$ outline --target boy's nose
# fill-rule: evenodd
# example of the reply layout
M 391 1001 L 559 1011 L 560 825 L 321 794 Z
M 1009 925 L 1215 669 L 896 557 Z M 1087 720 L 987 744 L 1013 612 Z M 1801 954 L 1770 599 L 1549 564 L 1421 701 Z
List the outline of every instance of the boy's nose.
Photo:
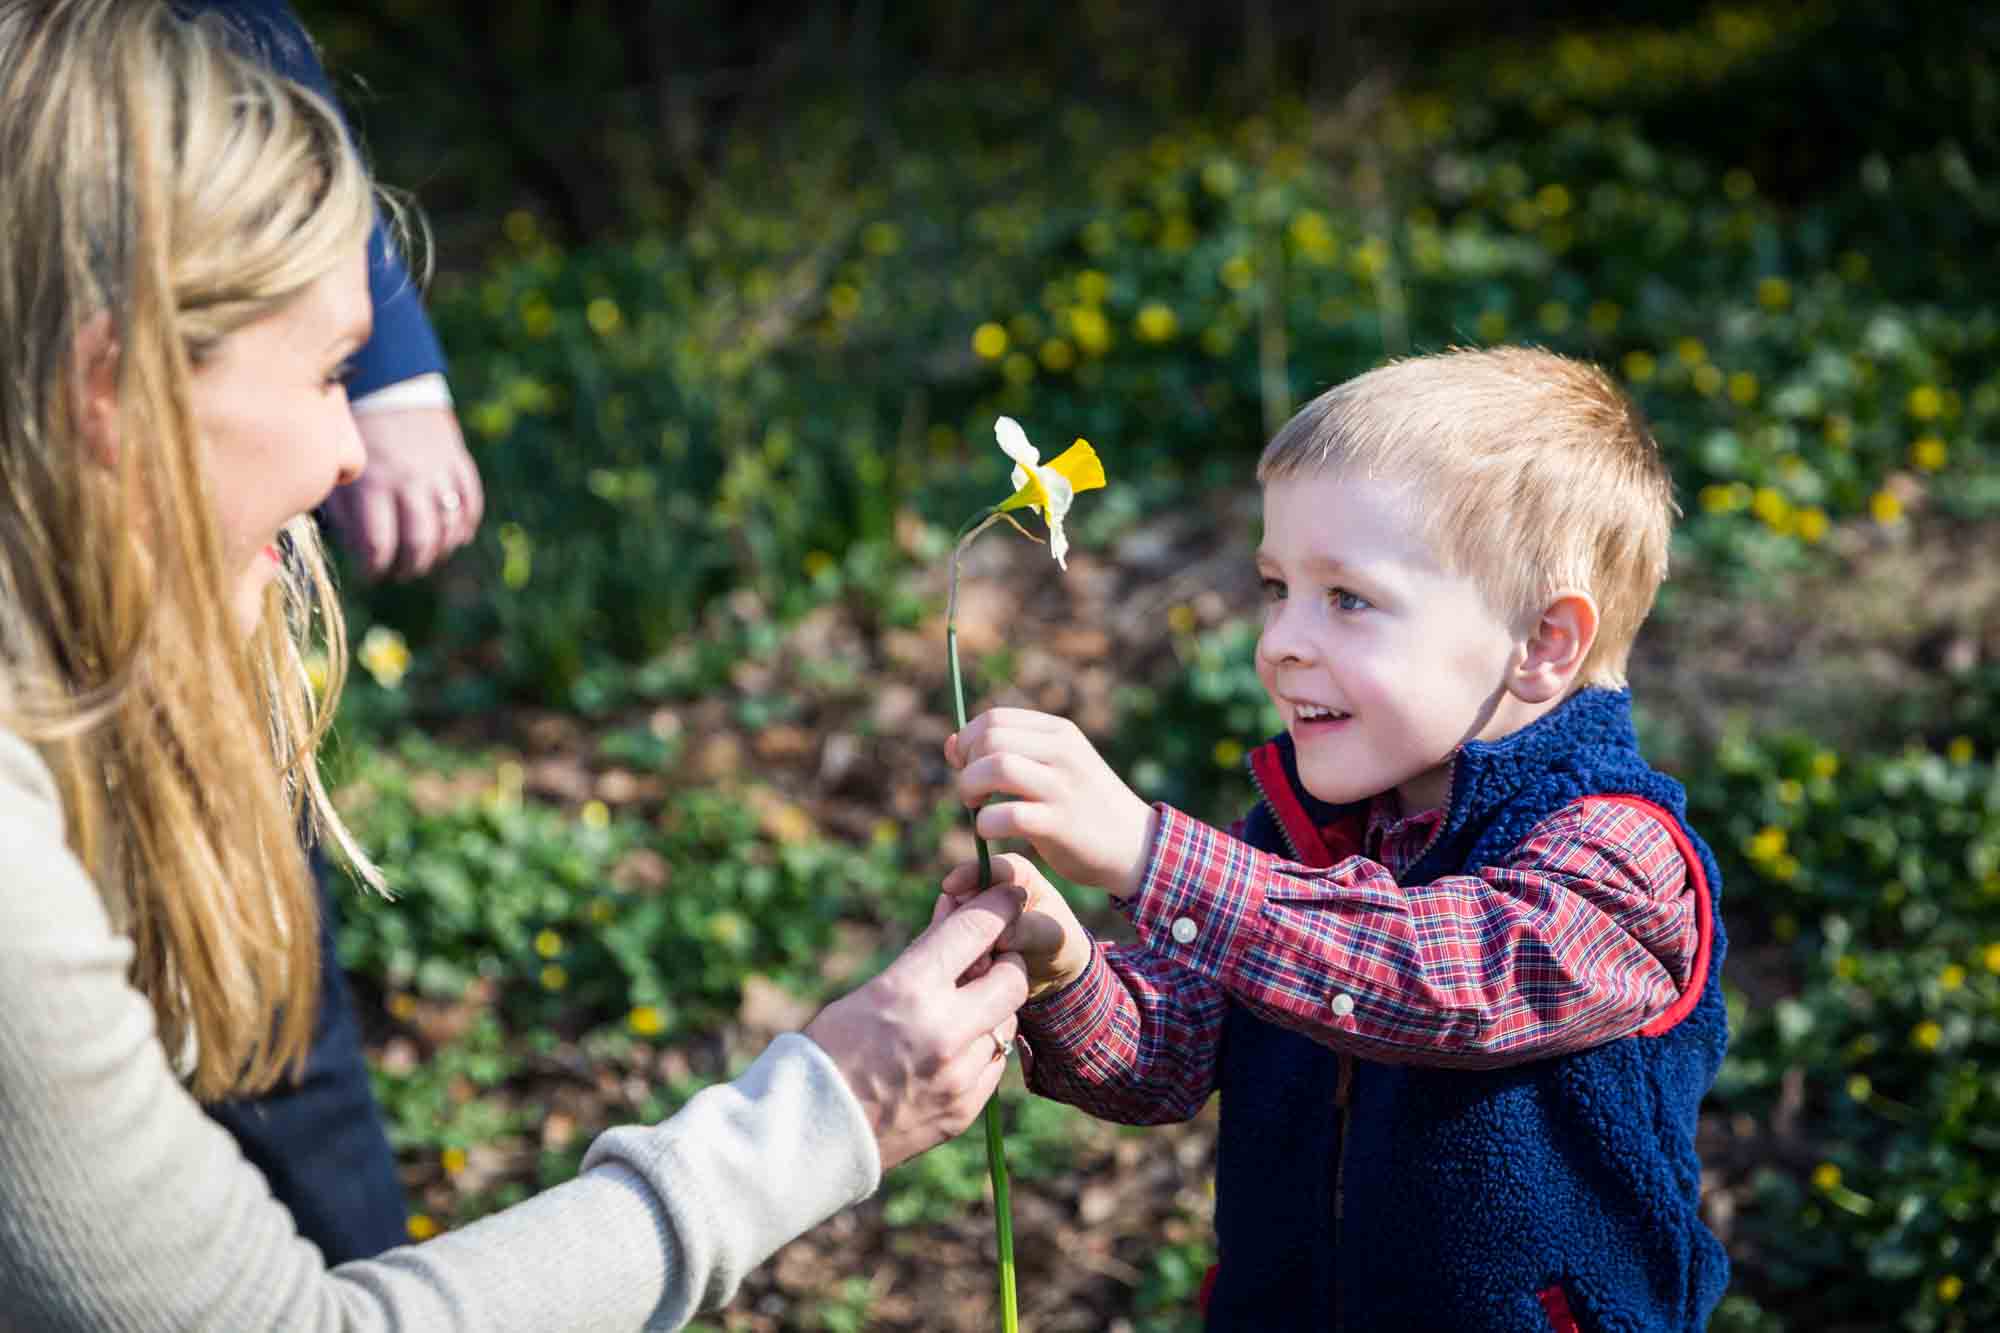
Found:
M 1289 600 L 1274 605 L 1268 614 L 1258 642 L 1258 654 L 1273 663 L 1309 660 L 1313 652 L 1311 636 L 1300 622 L 1302 612 Z

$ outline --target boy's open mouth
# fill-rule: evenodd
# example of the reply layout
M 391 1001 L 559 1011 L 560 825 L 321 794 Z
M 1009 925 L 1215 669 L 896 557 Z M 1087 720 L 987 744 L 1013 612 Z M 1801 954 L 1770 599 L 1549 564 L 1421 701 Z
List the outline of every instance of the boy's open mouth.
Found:
M 1294 726 L 1304 729 L 1317 729 L 1348 721 L 1352 714 L 1320 705 L 1309 704 L 1293 704 Z

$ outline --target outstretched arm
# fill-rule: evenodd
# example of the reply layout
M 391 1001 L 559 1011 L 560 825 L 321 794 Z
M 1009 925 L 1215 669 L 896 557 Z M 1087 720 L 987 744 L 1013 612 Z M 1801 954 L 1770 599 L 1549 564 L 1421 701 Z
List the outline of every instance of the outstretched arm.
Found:
M 1146 950 L 1217 986 L 1257 1014 L 1345 1052 L 1379 1060 L 1453 1067 L 1496 1067 L 1586 1048 L 1628 1034 L 1669 1009 L 1691 978 L 1698 940 L 1694 898 L 1680 854 L 1660 821 L 1620 803 L 1583 800 L 1550 815 L 1503 861 L 1475 872 L 1404 888 L 1382 863 L 1353 855 L 1327 868 L 1313 868 L 1259 850 L 1166 806 L 1129 912 Z

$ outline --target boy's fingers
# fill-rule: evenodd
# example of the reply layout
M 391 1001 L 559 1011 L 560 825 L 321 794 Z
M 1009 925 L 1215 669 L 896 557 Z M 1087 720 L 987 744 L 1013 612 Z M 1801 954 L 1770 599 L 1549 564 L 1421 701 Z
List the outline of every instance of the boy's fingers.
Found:
M 956 767 L 962 767 L 985 755 L 1011 751 L 1043 757 L 1059 753 L 1072 734 L 1080 735 L 1065 718 L 1035 711 L 1015 708 L 997 708 L 981 714 L 954 736 L 947 738 L 947 759 Z
M 962 800 L 969 805 L 976 805 L 995 795 L 1034 800 L 1048 800 L 1060 785 L 1060 776 L 1054 768 L 1038 760 L 1014 754 L 995 754 L 973 760 L 960 771 L 955 784 Z
M 1028 859 L 1016 853 L 1001 853 L 991 858 L 992 879 L 987 888 L 1009 885 L 1021 885 L 1032 892 L 1040 879 L 1039 873 Z M 978 882 L 980 867 L 977 861 L 962 863 L 952 868 L 941 883 L 941 895 L 961 902 L 981 889 Z
M 1010 839 L 1024 839 L 1032 842 L 1051 832 L 1050 806 L 1030 801 L 1016 800 L 982 807 L 975 818 L 975 829 L 979 836 L 991 841 Z
M 1016 952 L 1026 957 L 1048 957 L 1057 953 L 1066 941 L 1066 932 L 1062 923 L 1049 914 L 1031 910 L 1005 930 L 996 941 L 995 950 L 1003 952 Z

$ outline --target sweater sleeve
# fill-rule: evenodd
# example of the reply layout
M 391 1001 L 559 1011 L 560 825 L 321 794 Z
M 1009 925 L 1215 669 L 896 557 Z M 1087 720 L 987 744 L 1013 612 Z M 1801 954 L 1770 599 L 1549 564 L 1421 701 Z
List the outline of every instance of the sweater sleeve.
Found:
M 704 1091 L 662 1125 L 609 1130 L 593 1144 L 578 1178 L 438 1239 L 328 1271 L 226 1132 L 207 1118 L 173 1073 L 146 1001 L 126 980 L 133 946 L 113 931 L 94 886 L 66 846 L 52 779 L 31 747 L 0 733 L 0 978 L 0 1242 L 0 1308 L 8 1325 L 44 1330 L 468 1330 L 669 1330 L 730 1297 L 744 1276 L 779 1246 L 874 1190 L 881 1166 L 863 1110 L 826 1054 L 802 1035 L 781 1036 L 739 1079 Z

